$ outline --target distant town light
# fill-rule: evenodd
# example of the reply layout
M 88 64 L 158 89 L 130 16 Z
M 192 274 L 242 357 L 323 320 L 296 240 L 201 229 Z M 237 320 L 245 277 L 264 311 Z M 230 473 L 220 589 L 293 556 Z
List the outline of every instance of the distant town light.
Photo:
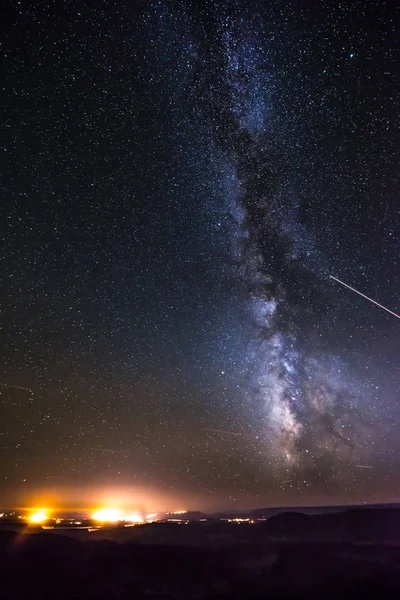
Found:
M 124 520 L 122 514 L 119 510 L 110 508 L 98 509 L 92 516 L 92 519 L 99 522 L 106 523 L 115 523 L 119 521 Z
M 48 519 L 48 516 L 45 510 L 39 510 L 29 515 L 28 520 L 33 524 L 38 524 L 42 523 Z
M 230 518 L 232 519 L 227 519 L 229 523 L 230 522 L 239 523 L 250 522 L 250 519 L 248 518 Z M 252 520 L 251 522 L 253 522 Z
M 144 520 L 141 514 L 137 512 L 135 512 L 126 516 L 123 520 L 133 524 L 135 523 L 139 524 L 144 522 Z
M 147 514 L 146 517 L 146 521 L 151 522 L 155 520 L 156 520 L 157 516 L 157 513 L 150 513 L 152 514 Z

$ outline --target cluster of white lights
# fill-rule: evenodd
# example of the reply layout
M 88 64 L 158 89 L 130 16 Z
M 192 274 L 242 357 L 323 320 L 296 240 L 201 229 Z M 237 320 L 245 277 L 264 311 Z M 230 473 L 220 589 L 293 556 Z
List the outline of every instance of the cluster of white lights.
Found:
M 121 511 L 117 509 L 107 508 L 103 508 L 94 512 L 92 519 L 97 522 L 102 523 L 112 523 L 123 522 L 133 524 L 148 523 L 157 520 L 157 513 L 152 513 L 144 515 L 140 514 L 139 512 L 127 513 L 126 514 Z
M 90 519 L 100 524 L 111 523 L 122 523 L 131 525 L 145 523 L 151 523 L 159 520 L 159 513 L 142 514 L 138 512 L 124 512 L 115 508 L 101 508 L 94 511 Z M 34 525 L 43 524 L 50 520 L 57 524 L 65 520 L 57 517 L 50 518 L 48 509 L 43 508 L 34 510 L 27 515 L 23 516 L 18 516 L 18 518 L 23 519 Z M 186 513 L 186 510 L 179 510 L 165 514 L 174 515 L 182 515 Z M 10 516 L 16 513 L 4 513 L 0 513 L 0 518 Z M 71 521 L 71 524 L 82 525 L 82 521 Z
M 255 522 L 255 521 L 248 518 L 229 518 L 225 519 L 220 519 L 231 523 L 247 523 L 254 524 Z

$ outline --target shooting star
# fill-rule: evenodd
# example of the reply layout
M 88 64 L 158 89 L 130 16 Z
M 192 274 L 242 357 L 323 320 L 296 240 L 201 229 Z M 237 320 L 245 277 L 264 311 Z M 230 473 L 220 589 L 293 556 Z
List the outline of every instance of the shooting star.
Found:
M 369 465 L 363 465 L 358 464 L 354 465 L 356 468 L 367 469 L 372 469 L 373 467 Z
M 0 383 L 0 387 L 10 388 L 20 390 L 27 391 L 33 394 L 35 392 L 30 388 L 29 388 L 21 386 L 8 384 L 4 383 Z
M 359 291 L 347 284 L 342 281 L 331 275 L 330 274 L 330 278 L 334 280 L 344 286 L 368 300 L 374 304 L 388 312 L 399 319 L 400 319 L 400 315 L 387 308 Z
M 106 453 L 119 453 L 128 454 L 132 453 L 131 451 L 127 450 L 112 449 L 94 448 L 90 448 L 90 450 Z
M 244 434 L 238 432 L 234 432 L 225 430 L 210 428 L 203 428 L 204 431 L 206 431 L 214 433 L 224 434 L 234 436 L 243 437 L 252 438 L 252 436 Z

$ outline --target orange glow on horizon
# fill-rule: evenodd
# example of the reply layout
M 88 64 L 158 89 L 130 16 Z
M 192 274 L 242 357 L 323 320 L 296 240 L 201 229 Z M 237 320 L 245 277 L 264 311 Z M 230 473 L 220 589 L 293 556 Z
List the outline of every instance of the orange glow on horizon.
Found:
M 131 523 L 142 523 L 145 521 L 144 520 L 141 514 L 137 512 L 136 512 L 129 514 L 124 517 L 124 520 Z
M 92 516 L 93 520 L 104 523 L 115 523 L 123 520 L 122 514 L 120 510 L 109 508 L 102 508 L 104 509 L 99 509 L 94 512 Z
M 95 511 L 92 515 L 92 519 L 100 523 L 107 523 L 128 522 L 132 524 L 137 524 L 144 523 L 144 519 L 142 515 L 138 512 L 129 513 L 125 514 L 121 511 L 117 509 L 113 508 L 103 508 Z M 155 514 L 150 516 L 156 516 Z
M 48 518 L 47 511 L 42 509 L 35 512 L 28 516 L 28 519 L 30 523 L 35 524 L 39 524 L 45 522 Z
M 157 519 L 157 513 L 151 513 L 146 515 L 146 521 L 148 522 L 152 522 Z
M 53 514 L 70 513 L 79 513 L 89 518 L 100 509 L 107 508 L 118 510 L 124 515 L 137 512 L 142 516 L 144 521 L 152 520 L 152 518 L 147 519 L 147 515 L 171 513 L 184 514 L 182 510 L 198 510 L 200 503 L 202 510 L 214 510 L 214 506 L 209 504 L 209 497 L 204 500 L 189 494 L 173 492 L 150 485 L 110 484 L 106 486 L 101 484 L 90 486 L 85 484 L 73 486 L 56 482 L 45 485 L 15 490 L 13 501 L 3 500 L 2 505 L 21 511 L 26 516 L 44 507 L 48 510 L 51 519 Z

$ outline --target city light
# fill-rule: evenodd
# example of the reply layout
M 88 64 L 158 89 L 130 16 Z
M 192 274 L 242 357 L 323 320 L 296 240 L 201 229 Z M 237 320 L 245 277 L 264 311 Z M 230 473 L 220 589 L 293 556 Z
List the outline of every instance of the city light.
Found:
M 254 524 L 255 522 L 255 521 L 248 518 L 223 518 L 220 520 L 232 523 L 249 523 Z
M 136 512 L 131 514 L 130 514 L 123 518 L 123 520 L 133 524 L 135 523 L 139 524 L 144 522 L 144 520 L 141 514 Z
M 157 519 L 157 513 L 151 513 L 146 515 L 146 521 L 148 522 L 152 522 Z
M 115 523 L 124 519 L 120 510 L 106 508 L 97 510 L 92 516 L 92 519 L 99 522 L 106 523 Z
M 45 522 L 48 518 L 48 516 L 45 510 L 39 510 L 29 515 L 28 519 L 30 523 L 35 524 L 39 524 Z
M 97 530 L 102 526 L 108 526 L 133 527 L 137 525 L 164 522 L 180 524 L 187 524 L 193 521 L 189 517 L 190 513 L 185 510 L 178 510 L 171 512 L 155 512 L 149 513 L 136 510 L 127 510 L 123 508 L 114 508 L 119 505 L 117 500 L 114 507 L 102 507 L 88 513 L 84 508 L 81 512 L 67 516 L 61 512 L 57 515 L 58 509 L 28 508 L 18 515 L 14 512 L 0 512 L 0 521 L 4 519 L 22 519 L 31 525 L 41 525 L 44 529 L 56 528 L 63 529 L 76 527 L 91 530 Z M 235 524 L 254 524 L 260 521 L 265 521 L 265 518 L 240 517 L 227 515 L 219 517 L 219 521 Z M 193 520 L 203 523 L 208 522 L 208 517 Z M 86 522 L 89 518 L 96 523 Z

